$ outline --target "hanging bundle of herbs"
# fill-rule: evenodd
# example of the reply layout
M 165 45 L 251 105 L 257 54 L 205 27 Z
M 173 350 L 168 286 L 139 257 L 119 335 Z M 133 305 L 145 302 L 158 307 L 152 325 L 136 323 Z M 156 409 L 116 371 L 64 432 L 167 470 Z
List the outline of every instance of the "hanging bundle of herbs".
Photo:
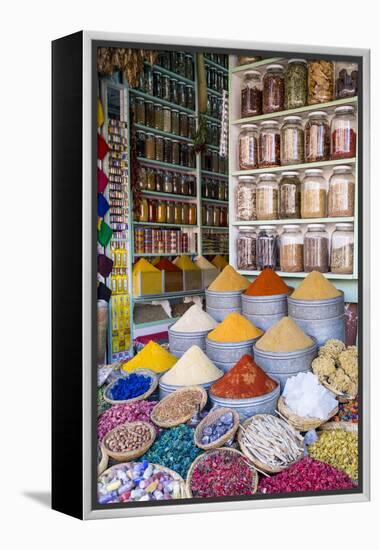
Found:
M 116 71 L 120 71 L 123 73 L 123 77 L 131 87 L 137 87 L 140 74 L 143 70 L 143 65 L 144 61 L 154 64 L 158 56 L 158 52 L 153 50 L 149 50 L 125 48 L 98 48 L 97 59 L 98 72 L 102 75 L 111 75 Z

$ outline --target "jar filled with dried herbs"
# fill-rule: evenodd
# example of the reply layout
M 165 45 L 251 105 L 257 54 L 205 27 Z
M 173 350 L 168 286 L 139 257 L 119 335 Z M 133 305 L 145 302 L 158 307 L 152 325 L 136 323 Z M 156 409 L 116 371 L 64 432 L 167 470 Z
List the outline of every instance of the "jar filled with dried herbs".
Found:
M 333 168 L 333 173 L 329 181 L 328 206 L 328 217 L 350 217 L 354 215 L 355 178 L 351 167 L 347 165 L 341 165 Z
M 164 124 L 163 117 L 163 109 L 162 105 L 158 104 L 154 104 L 154 127 L 155 129 L 163 131 Z
M 269 120 L 261 123 L 259 137 L 259 166 L 262 168 L 266 167 L 279 166 L 280 164 L 280 131 L 278 121 Z
M 284 110 L 284 69 L 282 65 L 278 64 L 272 64 L 267 66 L 266 72 L 263 78 L 262 108 L 263 113 L 271 113 Z
M 256 204 L 257 220 L 271 220 L 278 219 L 278 197 L 279 189 L 277 179 L 274 174 L 262 174 L 259 178 L 256 193 Z
M 308 105 L 328 102 L 332 101 L 334 97 L 334 66 L 332 61 L 324 60 L 313 60 L 308 63 Z
M 284 272 L 303 272 L 303 235 L 299 225 L 283 225 L 283 231 L 280 237 L 280 269 Z
M 329 238 L 325 226 L 321 224 L 309 224 L 306 232 L 304 236 L 304 271 L 307 272 L 317 271 L 323 273 L 329 272 Z
M 136 121 L 138 124 L 145 125 L 145 102 L 143 98 L 138 98 L 138 96 L 135 100 L 136 116 Z
M 304 134 L 302 126 L 302 120 L 300 116 L 289 116 L 284 118 L 280 136 L 281 165 L 300 164 L 304 162 Z
M 289 59 L 285 74 L 285 100 L 284 105 L 285 109 L 295 109 L 307 105 L 307 88 L 308 74 L 307 61 L 304 59 Z
M 145 124 L 153 129 L 155 125 L 155 114 L 154 103 L 151 101 L 146 101 L 145 104 Z
M 251 228 L 240 228 L 239 233 L 237 239 L 237 268 L 243 270 L 257 270 L 256 257 L 256 253 L 257 235 L 255 231 Z
M 330 129 L 326 111 L 317 111 L 310 113 L 310 114 L 305 127 L 305 162 L 316 162 L 329 160 L 330 156 Z
M 241 131 L 239 135 L 239 170 L 249 169 L 253 169 L 258 168 L 258 150 L 259 134 L 257 125 L 253 124 L 243 124 L 241 127 Z
M 301 195 L 301 218 L 323 218 L 327 216 L 327 200 L 328 184 L 323 175 L 323 171 L 320 169 L 309 169 L 305 171 L 305 176 L 302 182 Z
M 155 158 L 155 154 L 156 142 L 154 134 L 150 133 L 146 133 L 145 146 L 145 158 L 149 159 L 150 160 L 154 160 Z
M 241 116 L 242 118 L 254 116 L 262 114 L 262 80 L 260 72 L 255 70 L 245 71 L 241 94 Z
M 245 221 L 255 220 L 257 215 L 256 212 L 256 179 L 252 176 L 238 176 L 238 183 L 236 191 L 236 216 L 238 220 Z
M 341 99 L 355 96 L 358 92 L 358 67 L 356 63 L 336 62 L 335 69 L 335 73 L 336 79 L 335 84 L 336 92 L 335 94 L 337 99 Z
M 332 273 L 345 274 L 349 274 L 353 273 L 354 257 L 354 229 L 352 223 L 337 223 L 331 239 L 331 254 L 330 267 Z
M 262 270 L 265 268 L 277 269 L 279 255 L 278 250 L 278 235 L 275 226 L 265 225 L 261 225 L 259 229 L 257 237 L 257 269 Z
M 301 188 L 301 183 L 299 177 L 299 173 L 295 171 L 290 171 L 286 172 L 283 172 L 279 185 L 279 219 L 296 219 L 300 218 Z

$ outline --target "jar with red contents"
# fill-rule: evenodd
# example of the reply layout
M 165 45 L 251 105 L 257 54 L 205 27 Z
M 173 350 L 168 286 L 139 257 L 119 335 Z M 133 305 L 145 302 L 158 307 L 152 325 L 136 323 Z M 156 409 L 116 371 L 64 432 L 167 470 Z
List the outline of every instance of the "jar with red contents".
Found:
M 335 109 L 335 114 L 331 123 L 331 158 L 334 160 L 355 157 L 356 151 L 356 119 L 354 109 L 352 106 L 340 106 Z

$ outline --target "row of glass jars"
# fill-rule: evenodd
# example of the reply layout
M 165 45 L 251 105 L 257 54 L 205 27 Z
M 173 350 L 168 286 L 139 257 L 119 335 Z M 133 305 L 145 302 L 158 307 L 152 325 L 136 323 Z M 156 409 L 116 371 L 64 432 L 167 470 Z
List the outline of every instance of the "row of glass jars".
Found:
M 134 116 L 133 120 L 138 124 L 144 125 L 158 130 L 184 137 L 193 139 L 196 132 L 196 119 L 194 115 L 189 115 L 176 109 L 158 104 L 138 97 L 134 99 L 133 108 Z
M 201 156 L 201 166 L 202 170 L 204 170 L 215 173 L 223 174 L 228 175 L 228 159 L 220 156 L 217 150 L 213 150 L 206 148 L 203 152 Z
M 356 157 L 356 120 L 353 106 L 340 106 L 335 109 L 335 113 L 329 125 L 327 112 L 321 111 L 311 112 L 303 130 L 302 119 L 298 116 L 289 116 L 284 118 L 282 126 L 275 120 L 261 122 L 260 127 L 254 124 L 242 124 L 239 136 L 239 166 L 240 170 L 286 165 L 301 164 L 305 162 L 316 162 Z
M 219 146 L 220 138 L 221 128 L 220 124 L 208 121 L 205 122 L 206 132 L 206 136 L 205 140 L 206 144 L 211 145 L 218 147 Z
M 228 227 L 228 209 L 224 207 L 217 206 L 210 204 L 203 204 L 202 209 L 202 225 L 206 226 L 223 227 Z
M 159 51 L 157 61 L 155 63 L 163 68 L 171 71 L 190 80 L 194 80 L 194 64 L 193 55 L 187 52 L 181 51 Z
M 138 89 L 143 92 L 158 99 L 158 98 L 193 110 L 195 109 L 195 95 L 194 86 L 180 80 L 161 73 L 159 70 L 153 70 L 150 65 L 145 65 L 144 71 L 141 74 Z
M 202 198 L 218 200 L 227 201 L 228 199 L 228 184 L 227 180 L 220 179 L 214 178 L 204 177 L 202 180 L 202 186 L 201 184 L 202 192 Z
M 353 274 L 354 262 L 354 229 L 352 223 L 337 223 L 331 237 L 331 242 L 329 247 L 329 236 L 324 225 L 320 224 L 309 224 L 304 236 L 299 225 L 283 225 L 283 232 L 279 235 L 275 226 L 260 226 L 257 233 L 253 228 L 240 228 L 237 240 L 237 268 L 243 270 L 261 270 L 267 267 L 274 269 L 279 269 L 284 272 L 306 272 L 317 271 L 325 273 L 329 272 L 341 274 Z
M 138 227 L 134 231 L 134 247 L 135 255 L 141 254 L 162 253 L 168 253 L 177 254 L 190 252 L 192 251 L 196 255 L 197 245 L 196 234 L 190 234 L 180 229 L 159 229 L 148 227 L 142 228 Z
M 214 118 L 221 119 L 222 115 L 222 98 L 214 95 L 212 93 L 208 93 L 207 96 L 207 105 L 206 114 Z
M 149 132 L 137 131 L 137 153 L 138 157 L 142 157 L 151 160 L 188 167 L 195 168 L 196 164 L 196 157 L 193 144 L 159 136 Z
M 305 176 L 301 182 L 297 171 L 283 172 L 280 179 L 274 174 L 263 174 L 257 179 L 253 176 L 239 176 L 236 192 L 236 215 L 238 220 L 260 220 L 339 217 L 349 217 L 354 216 L 355 179 L 351 166 L 341 165 L 334 168 L 328 183 L 321 169 L 311 169 L 305 170 Z
M 177 202 L 165 200 L 148 199 L 143 197 L 140 201 L 137 209 L 135 221 L 141 222 L 164 223 L 190 225 L 196 225 L 197 221 L 197 209 L 195 203 L 185 202 Z
M 223 66 L 224 68 L 228 68 L 228 55 L 226 54 L 212 53 L 205 53 L 204 55 L 205 59 L 205 63 L 207 59 L 213 61 L 219 65 Z
M 168 171 L 163 171 L 142 166 L 139 169 L 138 184 L 139 188 L 143 190 L 189 196 L 196 197 L 196 180 L 194 176 Z
M 295 109 L 305 106 L 329 102 L 333 100 L 356 96 L 358 91 L 358 74 L 357 65 L 352 63 L 336 63 L 326 60 L 313 60 L 308 62 L 304 59 L 290 59 L 286 68 L 279 64 L 271 64 L 267 66 L 264 75 L 256 70 L 245 71 L 241 91 L 241 117 L 248 117 L 290 109 Z
M 207 88 L 214 90 L 220 93 L 224 90 L 228 90 L 228 74 L 223 71 L 211 66 L 206 66 L 206 72 Z

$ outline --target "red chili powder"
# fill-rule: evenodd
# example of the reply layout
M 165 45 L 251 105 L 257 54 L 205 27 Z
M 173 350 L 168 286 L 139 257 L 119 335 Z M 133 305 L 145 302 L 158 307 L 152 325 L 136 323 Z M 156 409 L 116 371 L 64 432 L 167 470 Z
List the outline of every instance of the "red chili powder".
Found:
M 238 361 L 234 367 L 221 378 L 211 386 L 211 392 L 215 395 L 219 397 L 234 399 L 255 397 L 269 393 L 277 387 L 277 382 L 271 379 L 254 361 L 250 355 L 246 354 Z
M 180 272 L 181 270 L 180 268 L 166 258 L 163 258 L 154 266 L 160 270 L 164 270 L 170 272 Z
M 254 296 L 268 296 L 287 293 L 292 289 L 270 268 L 265 268 L 249 286 L 245 292 L 245 295 Z

